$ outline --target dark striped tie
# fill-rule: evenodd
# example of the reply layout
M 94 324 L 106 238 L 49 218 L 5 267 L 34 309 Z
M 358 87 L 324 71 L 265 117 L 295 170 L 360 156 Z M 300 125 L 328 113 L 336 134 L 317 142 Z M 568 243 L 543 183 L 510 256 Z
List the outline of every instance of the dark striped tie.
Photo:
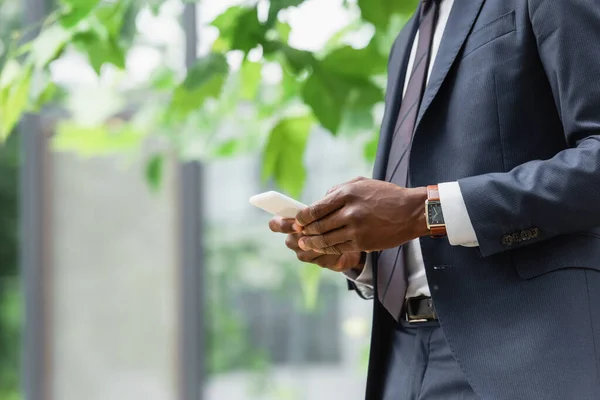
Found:
M 407 187 L 410 149 L 419 109 L 425 88 L 431 55 L 431 46 L 439 11 L 439 0 L 422 0 L 420 14 L 419 37 L 415 60 L 407 87 L 398 116 L 391 144 L 386 173 L 386 181 L 391 182 L 403 187 Z M 382 251 L 378 257 L 377 286 L 379 299 L 395 320 L 399 320 L 401 315 L 408 284 L 404 257 L 403 246 Z

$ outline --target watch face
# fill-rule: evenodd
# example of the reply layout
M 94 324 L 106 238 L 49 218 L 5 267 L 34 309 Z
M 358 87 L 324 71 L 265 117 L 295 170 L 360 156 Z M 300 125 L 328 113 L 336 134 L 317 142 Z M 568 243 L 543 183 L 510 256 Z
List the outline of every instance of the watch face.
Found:
M 428 220 L 429 224 L 433 226 L 436 225 L 444 225 L 444 218 L 443 216 L 441 204 L 438 202 L 431 202 L 430 204 L 429 202 L 428 213 Z

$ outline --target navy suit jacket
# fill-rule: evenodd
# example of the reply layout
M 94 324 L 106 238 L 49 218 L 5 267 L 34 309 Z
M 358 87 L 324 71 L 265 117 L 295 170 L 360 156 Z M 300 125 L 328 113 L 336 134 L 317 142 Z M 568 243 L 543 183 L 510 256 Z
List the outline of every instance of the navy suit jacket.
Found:
M 476 393 L 484 400 L 600 400 L 600 4 L 594 0 L 455 0 L 419 114 L 410 159 L 410 180 L 413 187 L 458 180 L 479 244 L 479 248 L 453 247 L 445 240 L 424 238 L 420 239 L 428 280 L 440 322 L 453 353 Z M 384 180 L 391 135 L 400 104 L 409 53 L 417 27 L 413 17 L 398 36 L 390 56 L 386 108 L 374 173 L 375 178 Z M 366 398 L 380 399 L 394 322 L 376 299 Z M 377 274 L 377 253 L 371 259 Z

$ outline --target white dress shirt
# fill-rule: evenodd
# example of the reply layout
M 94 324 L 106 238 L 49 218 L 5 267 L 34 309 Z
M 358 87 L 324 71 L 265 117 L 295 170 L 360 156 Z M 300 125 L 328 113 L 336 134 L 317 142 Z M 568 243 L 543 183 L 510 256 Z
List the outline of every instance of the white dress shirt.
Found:
M 479 246 L 458 182 L 439 183 L 439 191 L 441 206 L 445 221 L 448 239 L 451 245 L 460 245 L 470 247 Z M 406 297 L 427 296 L 431 295 L 427 280 L 419 238 L 405 244 L 405 263 L 408 274 L 408 286 Z M 450 14 L 454 0 L 441 0 L 438 20 L 434 34 L 431 52 L 431 59 L 427 79 L 429 79 L 442 39 Z M 372 266 L 368 262 L 360 275 L 353 271 L 345 272 L 346 276 L 357 284 L 358 289 L 367 297 L 372 297 L 373 286 Z M 408 65 L 407 71 L 411 71 L 415 61 L 419 35 L 418 31 L 413 43 Z M 406 92 L 409 80 L 408 73 L 404 83 L 403 97 Z

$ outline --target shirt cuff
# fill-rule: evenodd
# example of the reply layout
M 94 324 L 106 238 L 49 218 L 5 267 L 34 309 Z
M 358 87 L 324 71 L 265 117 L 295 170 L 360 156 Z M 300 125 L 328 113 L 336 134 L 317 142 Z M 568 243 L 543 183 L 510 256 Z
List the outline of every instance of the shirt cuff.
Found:
M 360 285 L 366 286 L 372 289 L 373 287 L 373 281 L 372 266 L 370 261 L 370 257 L 367 257 L 363 269 L 360 274 L 354 269 L 344 272 L 344 273 L 348 279 Z
M 372 268 L 371 257 L 367 255 L 364 267 L 360 274 L 354 269 L 344 272 L 346 278 L 355 283 L 357 288 L 360 292 L 365 298 L 369 298 L 373 297 L 374 288 L 373 283 L 373 273 Z
M 448 183 L 442 183 L 438 185 L 441 205 L 447 232 L 448 239 L 451 245 L 455 246 L 474 247 L 480 246 L 479 244 L 463 198 L 461 190 L 458 182 L 452 182 Z

